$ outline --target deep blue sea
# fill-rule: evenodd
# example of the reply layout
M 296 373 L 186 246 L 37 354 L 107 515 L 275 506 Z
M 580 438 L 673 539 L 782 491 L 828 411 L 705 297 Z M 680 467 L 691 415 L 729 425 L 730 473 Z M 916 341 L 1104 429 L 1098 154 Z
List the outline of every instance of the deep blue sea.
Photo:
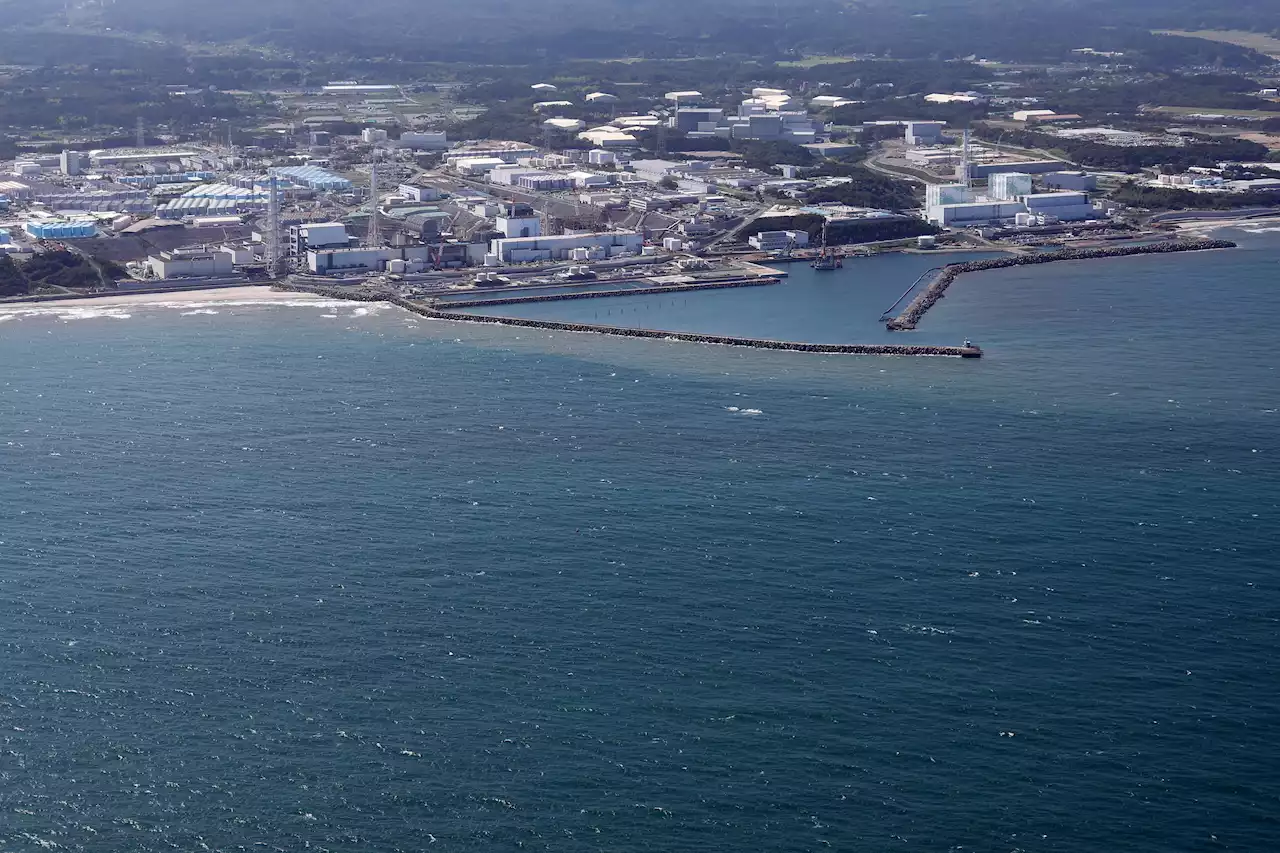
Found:
M 1280 336 L 1280 235 L 1255 228 L 1235 251 L 1012 269 L 962 279 L 906 341 L 981 343 L 983 360 L 825 356 L 425 321 L 389 307 L 330 302 L 0 309 L 0 850 L 9 851 L 778 851 L 1266 851 L 1280 848 Z M 520 306 L 571 318 L 635 307 L 647 326 L 868 341 L 882 312 L 932 259 L 900 256 L 859 261 L 826 278 L 800 267 L 780 286 L 694 294 L 646 307 L 605 299 Z

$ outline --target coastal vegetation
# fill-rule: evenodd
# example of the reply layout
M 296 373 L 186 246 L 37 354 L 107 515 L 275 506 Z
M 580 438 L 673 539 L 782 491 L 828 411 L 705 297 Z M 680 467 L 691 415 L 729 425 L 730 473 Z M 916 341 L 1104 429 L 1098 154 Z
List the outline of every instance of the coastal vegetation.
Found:
M 114 286 L 115 279 L 127 276 L 126 271 L 111 261 L 88 258 L 69 251 L 57 250 L 38 254 L 29 260 L 21 263 L 15 262 L 9 255 L 0 255 L 0 297 L 28 295 L 51 289 L 83 290 Z
M 1111 171 L 1137 172 L 1151 167 L 1167 167 L 1174 171 L 1183 171 L 1190 166 L 1214 166 L 1223 161 L 1259 162 L 1267 157 L 1268 149 L 1259 143 L 1231 138 L 1208 139 L 1201 137 L 1192 137 L 1182 145 L 1119 146 L 1079 139 L 1066 138 L 1033 131 L 1010 130 L 979 123 L 974 129 L 979 138 L 1034 149 L 1045 150 L 1082 166 Z
M 1226 210 L 1273 207 L 1280 203 L 1280 198 L 1273 192 L 1221 193 L 1205 193 L 1174 187 L 1154 187 L 1128 182 L 1107 194 L 1112 200 L 1131 207 L 1157 211 L 1167 211 L 1183 209 Z

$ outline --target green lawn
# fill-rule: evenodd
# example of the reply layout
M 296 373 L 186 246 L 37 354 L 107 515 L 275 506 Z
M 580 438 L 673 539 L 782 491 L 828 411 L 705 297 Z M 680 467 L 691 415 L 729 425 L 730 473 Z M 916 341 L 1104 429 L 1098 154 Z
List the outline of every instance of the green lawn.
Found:
M 808 56 L 801 60 L 780 62 L 776 63 L 779 67 L 786 67 L 809 68 L 829 64 L 836 64 L 856 61 L 854 57 L 836 56 Z
M 1280 59 L 1280 39 L 1274 38 L 1265 34 L 1233 30 L 1209 30 L 1191 31 L 1155 30 L 1154 34 L 1197 38 L 1227 43 L 1253 49 L 1270 56 Z
M 1196 114 L 1211 115 L 1220 115 L 1229 117 L 1250 118 L 1280 118 L 1280 111 L 1230 109 L 1209 107 L 1159 106 L 1151 110 L 1155 112 L 1184 116 Z

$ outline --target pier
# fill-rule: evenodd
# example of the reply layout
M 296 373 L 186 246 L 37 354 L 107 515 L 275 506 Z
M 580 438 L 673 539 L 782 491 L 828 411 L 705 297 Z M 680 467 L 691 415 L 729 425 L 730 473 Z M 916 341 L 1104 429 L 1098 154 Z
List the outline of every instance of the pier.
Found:
M 281 290 L 312 293 L 334 299 L 369 302 L 388 302 L 414 314 L 433 319 L 596 334 L 632 338 L 642 338 L 822 354 L 929 356 L 961 358 L 981 358 L 982 350 L 976 346 L 948 346 L 889 344 L 821 344 L 658 330 L 455 313 L 388 293 L 372 290 L 350 290 L 339 287 L 284 281 L 274 285 Z
M 1064 261 L 1115 258 L 1128 256 L 1235 248 L 1238 244 L 1225 240 L 1198 240 L 1185 239 L 1155 244 L 1068 250 L 981 260 L 948 265 L 940 269 L 925 289 L 910 302 L 901 314 L 887 321 L 886 328 L 891 331 L 913 330 L 929 309 L 941 299 L 951 284 L 962 274 L 1006 268 Z

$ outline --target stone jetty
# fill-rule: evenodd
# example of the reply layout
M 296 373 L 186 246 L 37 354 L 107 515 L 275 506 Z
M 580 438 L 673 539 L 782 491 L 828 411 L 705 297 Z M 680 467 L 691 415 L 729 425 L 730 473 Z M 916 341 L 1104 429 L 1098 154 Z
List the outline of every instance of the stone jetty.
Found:
M 657 330 L 466 314 L 446 311 L 385 292 L 283 281 L 274 285 L 281 290 L 312 293 L 334 299 L 369 302 L 389 302 L 417 315 L 434 319 L 597 334 L 633 338 L 645 338 L 753 348 L 827 354 L 929 356 L 967 358 L 981 358 L 982 350 L 976 346 L 947 346 L 888 344 L 820 344 Z
M 1113 258 L 1130 256 L 1234 248 L 1238 244 L 1225 240 L 1182 239 L 1173 241 L 1133 246 L 1118 246 L 1088 249 L 1075 249 L 980 260 L 947 265 L 941 269 L 924 290 L 911 301 L 900 315 L 887 321 L 886 326 L 890 331 L 914 330 L 920 320 L 945 294 L 950 285 L 962 274 L 982 271 L 1063 261 Z

